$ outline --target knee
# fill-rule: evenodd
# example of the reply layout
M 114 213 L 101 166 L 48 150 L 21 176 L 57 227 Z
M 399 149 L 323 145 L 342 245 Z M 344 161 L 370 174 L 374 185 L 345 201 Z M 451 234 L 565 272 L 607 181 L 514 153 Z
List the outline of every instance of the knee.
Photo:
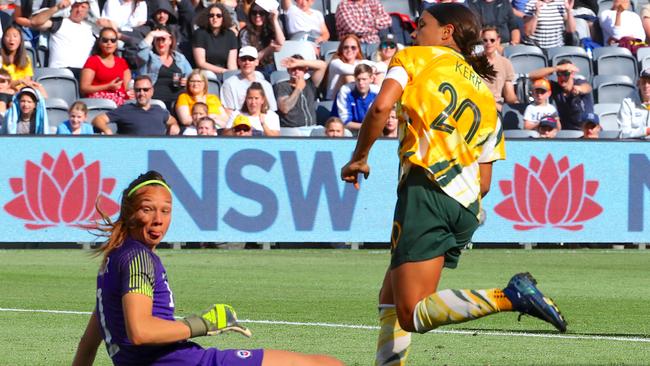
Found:
M 403 307 L 397 306 L 397 317 L 401 328 L 408 332 L 417 332 L 414 325 L 413 319 L 413 315 L 414 309 Z

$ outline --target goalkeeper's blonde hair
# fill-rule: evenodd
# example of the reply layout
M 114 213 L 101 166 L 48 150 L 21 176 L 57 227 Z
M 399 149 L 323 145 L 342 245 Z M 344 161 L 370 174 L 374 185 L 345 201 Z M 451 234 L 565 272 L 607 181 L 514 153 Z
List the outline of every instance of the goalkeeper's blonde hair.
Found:
M 123 190 L 122 195 L 119 216 L 115 222 L 107 215 L 102 210 L 99 204 L 99 199 L 95 202 L 95 207 L 101 218 L 101 222 L 97 223 L 97 236 L 106 238 L 106 240 L 100 247 L 96 249 L 96 255 L 103 255 L 102 267 L 104 265 L 109 254 L 114 250 L 122 245 L 126 238 L 130 229 L 134 228 L 136 223 L 133 219 L 134 214 L 142 198 L 141 187 L 132 192 L 137 186 L 142 184 L 163 186 L 169 189 L 169 187 L 161 174 L 152 170 L 140 175 L 134 180 Z

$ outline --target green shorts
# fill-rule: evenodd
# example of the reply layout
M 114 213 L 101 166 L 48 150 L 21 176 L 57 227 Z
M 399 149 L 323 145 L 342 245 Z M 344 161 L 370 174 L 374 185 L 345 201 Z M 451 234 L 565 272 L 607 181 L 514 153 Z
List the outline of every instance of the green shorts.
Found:
M 426 260 L 444 255 L 444 266 L 450 268 L 456 268 L 463 247 L 470 241 L 474 232 L 478 226 L 478 221 L 475 215 L 457 201 L 449 196 L 436 184 L 429 179 L 423 169 L 418 167 L 412 167 L 408 175 L 398 190 L 398 197 L 394 217 L 391 239 L 391 268 L 395 268 L 406 262 L 414 262 Z

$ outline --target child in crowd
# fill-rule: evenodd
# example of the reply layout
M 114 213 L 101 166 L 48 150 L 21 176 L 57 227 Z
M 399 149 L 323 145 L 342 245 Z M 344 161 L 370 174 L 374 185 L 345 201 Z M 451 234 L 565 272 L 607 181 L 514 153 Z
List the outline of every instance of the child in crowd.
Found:
M 218 134 L 215 126 L 215 122 L 211 117 L 206 116 L 199 119 L 196 123 L 196 128 L 198 136 L 217 136 Z
M 6 112 L 7 108 L 11 101 L 15 92 L 15 91 L 11 86 L 11 75 L 4 69 L 0 69 L 0 113 L 2 116 Z
M 184 130 L 183 135 L 192 136 L 196 136 L 197 134 L 198 122 L 203 118 L 208 116 L 208 112 L 209 110 L 208 105 L 202 102 L 196 102 L 192 107 L 191 112 L 192 124 Z
M 583 113 L 581 117 L 583 136 L 583 138 L 588 139 L 598 139 L 602 129 L 600 124 L 598 115 L 591 113 Z
M 325 135 L 328 137 L 344 137 L 345 128 L 343 122 L 340 118 L 336 117 L 330 117 L 325 123 Z
M 390 113 L 382 132 L 382 137 L 394 138 L 398 138 L 398 123 L 397 112 L 394 106 Z
M 555 107 L 548 102 L 551 95 L 551 87 L 549 81 L 543 78 L 541 79 L 534 80 L 532 87 L 534 100 L 532 104 L 528 105 L 524 113 L 524 129 L 535 130 L 539 128 L 542 117 L 549 116 L 553 117 L 556 123 L 555 132 L 562 128 L 558 117 L 558 113 Z
M 61 123 L 57 128 L 56 135 L 91 135 L 94 133 L 92 125 L 86 122 L 88 110 L 86 104 L 80 101 L 75 101 L 69 109 L 69 119 Z
M 539 134 L 539 138 L 552 138 L 556 137 L 559 127 L 558 128 L 559 123 L 556 116 L 545 115 L 547 116 L 542 116 L 540 120 L 536 129 Z

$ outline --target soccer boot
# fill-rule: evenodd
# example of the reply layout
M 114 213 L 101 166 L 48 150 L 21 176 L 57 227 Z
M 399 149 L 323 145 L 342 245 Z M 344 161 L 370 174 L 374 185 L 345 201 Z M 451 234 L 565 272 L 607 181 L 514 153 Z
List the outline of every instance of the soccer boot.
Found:
M 524 313 L 533 316 L 550 323 L 562 333 L 566 332 L 567 323 L 556 304 L 551 299 L 544 296 L 536 286 L 537 282 L 530 273 L 520 273 L 513 276 L 506 287 L 503 291 L 512 304 L 514 310 L 521 313 L 519 320 Z

